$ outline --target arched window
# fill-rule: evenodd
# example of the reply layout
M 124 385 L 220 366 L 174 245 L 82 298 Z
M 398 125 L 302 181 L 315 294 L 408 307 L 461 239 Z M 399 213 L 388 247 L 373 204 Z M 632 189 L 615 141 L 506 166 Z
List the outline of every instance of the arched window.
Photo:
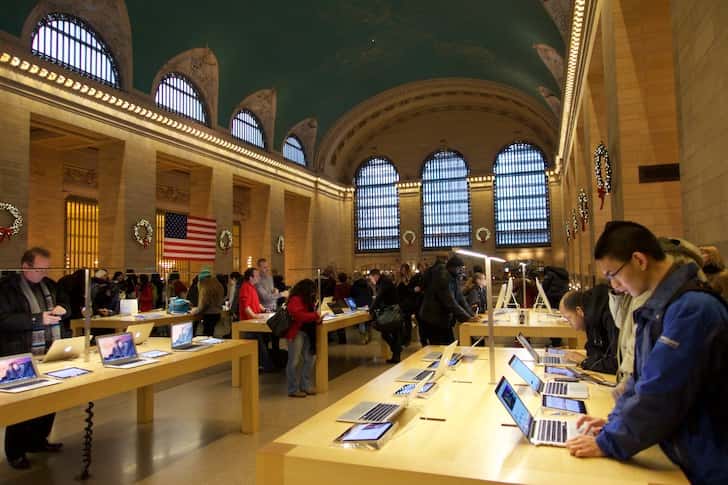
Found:
M 381 157 L 374 157 L 365 161 L 358 169 L 354 179 L 355 191 L 355 216 L 357 252 L 387 251 L 400 249 L 399 231 L 400 222 L 398 189 L 396 185 L 399 180 L 399 176 L 395 167 L 388 159 Z
M 202 96 L 198 90 L 188 78 L 179 73 L 172 72 L 165 75 L 160 82 L 155 93 L 155 101 L 157 105 L 164 109 L 201 123 L 207 125 L 209 125 L 207 112 L 204 105 Z
M 50 13 L 40 20 L 33 31 L 31 39 L 31 52 L 37 56 L 99 82 L 116 88 L 120 88 L 120 78 L 117 64 L 108 46 L 87 22 L 74 16 L 61 13 Z
M 448 248 L 455 246 L 471 247 L 471 211 L 469 185 L 467 178 L 469 173 L 467 164 L 461 154 L 451 150 L 442 150 L 433 154 L 425 161 L 422 171 L 422 207 L 423 229 L 423 249 Z
M 289 135 L 284 142 L 283 151 L 284 158 L 295 163 L 305 166 L 307 165 L 306 158 L 302 143 L 299 138 L 294 135 Z
M 231 125 L 231 132 L 234 137 L 257 147 L 266 149 L 266 142 L 261 123 L 251 110 L 243 109 L 233 117 Z
M 503 149 L 497 156 L 494 166 L 495 180 L 494 184 L 495 226 L 496 248 L 536 246 L 549 246 L 551 242 L 548 185 L 545 159 L 541 150 L 532 144 L 516 142 Z

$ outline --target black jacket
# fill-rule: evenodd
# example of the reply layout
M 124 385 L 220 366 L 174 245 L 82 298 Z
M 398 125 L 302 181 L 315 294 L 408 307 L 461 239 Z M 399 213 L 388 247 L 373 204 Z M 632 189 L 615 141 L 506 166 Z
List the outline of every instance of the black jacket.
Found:
M 580 366 L 584 369 L 605 373 L 615 374 L 618 367 L 616 355 L 617 351 L 619 330 L 615 325 L 608 305 L 609 299 L 608 295 L 610 290 L 608 285 L 600 284 L 585 292 L 584 301 L 585 327 L 587 335 L 587 342 L 585 346 L 587 353 L 587 357 Z
M 31 352 L 32 340 L 32 329 L 34 321 L 38 323 L 42 322 L 42 314 L 30 314 L 30 308 L 20 286 L 21 275 L 15 273 L 0 280 L 0 355 L 4 356 Z M 64 291 L 52 280 L 45 277 L 44 281 L 56 305 L 63 306 L 70 314 L 70 305 Z
M 483 313 L 486 311 L 487 307 L 486 289 L 481 287 L 477 286 L 472 287 L 465 297 L 470 309 L 474 306 L 477 305 L 479 313 Z
M 399 303 L 397 290 L 391 279 L 385 276 L 380 276 L 377 286 L 377 292 L 373 302 L 370 308 L 370 312 L 374 317 L 376 311 L 387 306 L 395 305 Z
M 418 315 L 418 319 L 439 327 L 453 327 L 453 318 L 460 322 L 467 321 L 472 315 L 463 296 L 456 278 L 448 272 L 444 263 L 438 262 L 428 269 L 423 276 L 424 292 L 423 302 Z
M 362 307 L 371 305 L 372 301 L 372 293 L 370 289 L 369 285 L 366 279 L 362 277 L 354 281 L 351 288 L 350 294 L 351 298 L 356 302 L 357 307 Z

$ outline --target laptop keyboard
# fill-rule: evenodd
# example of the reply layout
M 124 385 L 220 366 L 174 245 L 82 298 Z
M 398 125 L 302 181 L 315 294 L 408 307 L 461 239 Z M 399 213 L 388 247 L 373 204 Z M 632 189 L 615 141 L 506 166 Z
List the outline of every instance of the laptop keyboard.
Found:
M 565 421 L 551 420 L 539 420 L 539 429 L 537 438 L 539 441 L 548 442 L 563 443 L 566 441 L 567 429 L 567 424 Z
M 415 376 L 413 380 L 420 381 L 427 378 L 433 374 L 432 371 L 428 370 L 423 370 Z
M 398 408 L 398 404 L 393 404 L 379 403 L 359 418 L 363 421 L 372 422 L 380 422 L 384 420 L 388 415 Z
M 545 355 L 541 357 L 542 363 L 549 364 L 559 364 L 562 362 L 561 361 L 560 357 L 556 356 L 551 356 Z
M 546 385 L 545 394 L 562 395 L 568 395 L 568 383 L 550 381 Z
M 16 389 L 20 388 L 33 386 L 38 384 L 43 383 L 48 381 L 48 379 L 37 379 L 39 380 L 35 380 L 31 381 L 3 387 L 3 389 L 9 390 L 12 389 Z

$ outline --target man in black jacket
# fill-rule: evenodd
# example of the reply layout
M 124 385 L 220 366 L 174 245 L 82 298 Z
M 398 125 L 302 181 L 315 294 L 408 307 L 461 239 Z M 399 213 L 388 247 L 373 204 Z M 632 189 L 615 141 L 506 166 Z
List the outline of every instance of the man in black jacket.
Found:
M 48 344 L 56 337 L 50 330 L 58 327 L 61 317 L 70 311 L 70 306 L 63 292 L 46 276 L 50 263 L 50 253 L 42 248 L 34 247 L 25 252 L 21 260 L 22 274 L 13 274 L 0 280 L 0 355 L 5 356 L 23 353 L 44 353 Z M 51 414 L 8 426 L 5 433 L 5 451 L 9 465 L 17 469 L 24 469 L 31 466 L 25 454 L 29 452 L 59 451 L 63 445 L 59 443 L 50 443 L 47 439 L 50 433 L 55 415 Z
M 562 297 L 559 307 L 560 312 L 569 322 L 574 329 L 587 332 L 587 342 L 585 346 L 587 353 L 586 357 L 576 352 L 567 352 L 566 357 L 580 365 L 583 369 L 612 374 L 616 374 L 617 366 L 617 352 L 619 331 L 614 322 L 608 305 L 610 288 L 606 285 L 600 284 L 589 290 L 583 291 L 571 290 Z
M 452 329 L 455 321 L 463 322 L 471 320 L 478 322 L 478 318 L 473 316 L 459 286 L 458 275 L 464 266 L 463 262 L 458 256 L 453 256 L 445 263 L 439 261 L 426 271 L 423 278 L 424 290 L 423 302 L 418 315 L 418 321 L 420 325 L 420 331 L 425 333 L 424 343 L 432 345 L 446 345 L 454 341 Z

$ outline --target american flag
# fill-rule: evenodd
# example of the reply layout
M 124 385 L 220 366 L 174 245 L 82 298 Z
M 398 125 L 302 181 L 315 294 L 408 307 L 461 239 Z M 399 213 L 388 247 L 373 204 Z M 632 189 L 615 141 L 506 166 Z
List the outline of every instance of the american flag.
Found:
M 217 235 L 215 220 L 199 218 L 175 213 L 167 212 L 165 218 L 163 249 L 163 258 L 190 260 L 215 260 Z

